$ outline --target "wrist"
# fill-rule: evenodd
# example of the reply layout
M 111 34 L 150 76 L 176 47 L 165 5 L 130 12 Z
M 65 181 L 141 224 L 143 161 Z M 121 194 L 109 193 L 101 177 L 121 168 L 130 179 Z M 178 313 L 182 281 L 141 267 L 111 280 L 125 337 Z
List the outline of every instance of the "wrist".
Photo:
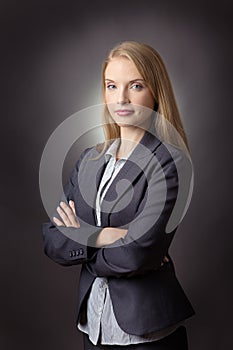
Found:
M 102 247 L 113 243 L 119 239 L 124 237 L 127 232 L 127 230 L 114 227 L 106 227 L 102 229 L 98 236 L 96 240 L 96 247 Z
M 96 239 L 95 245 L 98 249 L 99 248 L 107 244 L 106 239 L 106 234 L 107 228 L 103 228 L 99 233 Z

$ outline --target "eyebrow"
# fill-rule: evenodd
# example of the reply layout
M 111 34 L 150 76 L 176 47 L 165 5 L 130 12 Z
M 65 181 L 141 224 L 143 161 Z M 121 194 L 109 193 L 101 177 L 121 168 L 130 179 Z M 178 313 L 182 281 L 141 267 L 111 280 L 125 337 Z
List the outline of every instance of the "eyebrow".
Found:
M 128 82 L 131 83 L 137 81 L 143 81 L 144 83 L 144 79 L 138 78 L 139 79 L 134 79 Z M 112 82 L 116 82 L 113 80 L 109 79 L 105 79 L 105 83 L 107 81 Z

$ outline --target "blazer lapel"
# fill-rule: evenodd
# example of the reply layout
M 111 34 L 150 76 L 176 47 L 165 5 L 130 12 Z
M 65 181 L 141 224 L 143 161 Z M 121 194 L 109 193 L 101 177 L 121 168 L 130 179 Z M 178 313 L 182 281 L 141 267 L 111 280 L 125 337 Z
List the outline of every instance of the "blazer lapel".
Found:
M 154 152 L 161 142 L 157 137 L 148 131 L 147 130 L 139 143 L 135 148 L 120 171 L 114 179 L 110 186 L 105 195 L 101 206 L 102 218 L 102 226 L 108 226 L 109 218 L 115 207 L 116 211 L 117 205 L 124 194 L 131 189 L 134 182 L 141 173 L 144 172 L 150 161 L 154 156 Z
M 136 146 L 124 165 L 111 184 L 104 197 L 101 207 L 102 226 L 104 227 L 108 226 L 108 218 L 114 208 L 119 202 L 125 192 L 129 190 L 135 180 L 146 168 L 154 156 L 154 152 L 161 142 L 154 134 L 146 130 L 140 142 Z M 103 154 L 101 157 L 96 160 L 88 160 L 88 156 L 81 164 L 80 171 L 80 175 L 78 180 L 79 184 L 79 188 L 85 204 L 86 210 L 95 217 L 95 203 L 97 191 L 106 166 L 106 161 Z M 99 152 L 95 149 L 94 155 L 92 152 L 90 158 L 98 156 Z
M 137 177 L 146 167 L 153 156 L 154 158 L 154 153 L 156 149 L 162 142 L 154 135 L 147 131 L 146 131 L 144 135 L 139 143 L 135 148 L 122 168 L 113 181 L 112 184 L 107 192 L 111 193 L 112 187 L 114 187 L 120 180 L 125 179 L 129 180 L 132 183 Z
M 92 160 L 92 158 L 98 157 L 99 153 L 95 148 L 94 151 L 82 161 L 80 167 L 79 171 L 78 180 L 79 191 L 82 198 L 83 208 L 81 209 L 85 212 L 85 216 L 89 216 L 88 220 L 94 221 L 96 225 L 95 212 L 95 204 L 97 191 L 103 174 L 106 166 L 105 157 L 103 156 L 97 159 Z M 90 215 L 93 215 L 93 219 L 91 219 Z M 79 199 L 79 205 L 81 202 Z

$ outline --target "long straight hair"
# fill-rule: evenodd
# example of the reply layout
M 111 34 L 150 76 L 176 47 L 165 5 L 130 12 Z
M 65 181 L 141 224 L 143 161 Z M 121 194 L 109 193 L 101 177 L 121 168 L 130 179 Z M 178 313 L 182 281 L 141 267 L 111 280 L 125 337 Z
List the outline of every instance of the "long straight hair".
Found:
M 153 48 L 146 44 L 133 41 L 125 41 L 115 46 L 109 53 L 103 64 L 102 71 L 102 97 L 104 105 L 104 109 L 102 119 L 105 138 L 105 141 L 101 148 L 101 154 L 105 152 L 112 140 L 120 137 L 120 128 L 113 120 L 105 103 L 105 71 L 108 64 L 114 57 L 123 57 L 128 59 L 135 64 L 137 69 L 147 84 L 154 98 L 158 116 L 155 120 L 155 129 L 160 140 L 164 141 L 184 150 L 185 152 L 189 154 L 189 147 L 186 134 L 180 116 L 170 79 L 164 63 L 158 52 Z

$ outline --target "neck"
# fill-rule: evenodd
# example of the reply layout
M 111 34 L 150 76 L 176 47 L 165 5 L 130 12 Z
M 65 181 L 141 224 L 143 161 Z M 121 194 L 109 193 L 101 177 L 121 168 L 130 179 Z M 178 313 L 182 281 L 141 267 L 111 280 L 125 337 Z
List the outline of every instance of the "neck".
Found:
M 118 159 L 124 156 L 127 156 L 132 150 L 140 141 L 145 133 L 145 130 L 141 128 L 133 126 L 129 126 L 131 127 L 121 127 L 120 130 L 120 136 L 121 140 L 117 153 L 117 159 Z

